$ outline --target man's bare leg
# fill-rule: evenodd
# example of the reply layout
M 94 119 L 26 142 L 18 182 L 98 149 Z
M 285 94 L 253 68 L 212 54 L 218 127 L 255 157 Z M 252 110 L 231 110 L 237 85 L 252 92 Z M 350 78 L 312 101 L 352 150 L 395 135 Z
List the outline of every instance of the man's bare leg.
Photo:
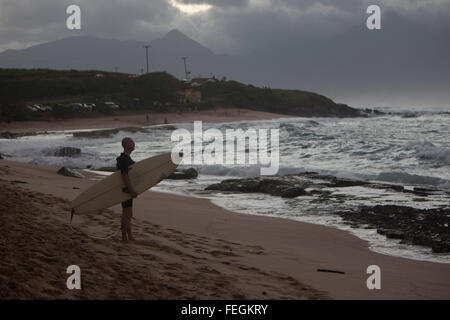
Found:
M 121 222 L 122 240 L 125 241 L 129 240 L 128 239 L 127 234 L 129 227 L 129 223 L 131 219 L 130 219 L 132 212 L 131 213 L 131 208 L 123 208 L 123 210 Z
M 128 218 L 127 230 L 128 240 L 129 240 L 133 241 L 134 239 L 132 235 L 131 228 L 131 224 L 132 224 L 131 222 L 133 213 L 132 212 L 132 207 L 128 208 L 130 212 Z

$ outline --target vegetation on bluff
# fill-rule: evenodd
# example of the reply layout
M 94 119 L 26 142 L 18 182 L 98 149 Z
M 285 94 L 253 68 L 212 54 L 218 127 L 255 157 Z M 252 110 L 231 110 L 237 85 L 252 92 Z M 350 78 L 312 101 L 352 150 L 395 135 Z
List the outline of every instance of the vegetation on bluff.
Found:
M 155 72 L 138 76 L 93 70 L 82 71 L 74 70 L 26 69 L 0 69 L 0 120 L 5 121 L 38 119 L 43 117 L 50 118 L 92 117 L 107 114 L 138 112 L 162 112 L 210 109 L 217 107 L 233 107 L 301 116 L 359 116 L 358 111 L 345 105 L 337 104 L 328 98 L 314 93 L 304 91 L 261 88 L 233 81 L 219 80 L 205 81 L 196 86 L 186 83 L 165 72 Z M 201 92 L 202 102 L 181 103 L 180 94 L 187 88 Z M 26 105 L 40 104 L 51 106 L 51 112 L 45 114 L 31 111 Z M 69 107 L 74 103 L 88 103 L 95 104 L 95 108 L 89 113 Z M 104 103 L 110 100 L 121 107 L 115 111 Z

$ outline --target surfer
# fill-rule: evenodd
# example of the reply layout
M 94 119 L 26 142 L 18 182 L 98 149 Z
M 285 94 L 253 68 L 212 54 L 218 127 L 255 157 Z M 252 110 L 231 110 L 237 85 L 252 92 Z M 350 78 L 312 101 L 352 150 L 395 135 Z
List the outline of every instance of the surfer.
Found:
M 130 154 L 134 151 L 135 145 L 134 141 L 130 137 L 126 137 L 122 139 L 122 144 L 124 151 L 116 158 L 117 162 L 117 170 L 121 171 L 121 175 L 125 186 L 122 191 L 130 194 L 132 198 L 123 202 L 122 203 L 122 215 L 121 222 L 122 240 L 125 241 L 130 240 L 134 240 L 131 230 L 131 221 L 133 214 L 133 198 L 136 198 L 138 194 L 133 187 L 130 181 L 128 173 L 131 165 L 135 163 L 131 158 Z

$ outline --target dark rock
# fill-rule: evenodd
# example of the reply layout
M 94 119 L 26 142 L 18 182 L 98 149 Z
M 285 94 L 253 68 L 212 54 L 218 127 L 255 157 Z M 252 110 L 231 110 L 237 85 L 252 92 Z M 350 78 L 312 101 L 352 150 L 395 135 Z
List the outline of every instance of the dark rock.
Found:
M 256 179 L 226 179 L 219 183 L 208 186 L 205 190 L 230 191 L 245 192 L 259 192 L 259 181 Z
M 0 138 L 7 139 L 12 139 L 17 137 L 17 134 L 6 131 L 7 132 L 0 132 Z
M 81 153 L 81 149 L 77 148 L 69 147 L 62 147 L 53 152 L 53 156 L 62 157 L 70 157 L 79 156 Z
M 385 235 L 389 238 L 398 239 L 402 239 L 401 243 L 425 246 L 432 248 L 433 252 L 440 252 L 438 253 L 450 252 L 450 231 L 448 226 L 450 225 L 450 208 L 423 209 L 419 209 L 403 206 L 388 205 L 384 206 L 378 205 L 374 207 L 361 207 L 355 211 L 336 212 L 346 221 L 350 221 L 353 223 L 368 224 L 376 228 L 378 233 Z
M 414 190 L 409 190 L 405 189 L 404 192 L 413 194 L 418 196 L 422 196 L 426 197 L 427 196 L 431 194 L 427 192 L 418 191 Z
M 404 234 L 403 232 L 389 229 L 385 229 L 382 228 L 378 229 L 377 228 L 377 233 L 384 235 L 388 238 L 395 239 L 402 239 L 404 238 Z
M 431 189 L 431 188 L 418 187 L 414 187 L 413 189 L 414 191 L 423 192 L 436 192 L 440 190 L 438 189 L 434 189 L 436 188 Z
M 252 193 L 263 193 L 278 196 L 291 198 L 294 197 L 307 194 L 303 186 L 297 180 L 284 179 L 281 177 L 276 178 L 258 178 L 236 179 L 230 179 L 224 180 L 220 183 L 208 186 L 205 190 L 230 191 Z
M 183 170 L 183 171 L 186 176 L 187 179 L 191 179 L 199 177 L 198 176 L 198 172 L 193 168 L 189 168 L 185 170 Z
M 399 192 L 404 192 L 404 186 L 400 185 L 393 184 L 377 183 L 371 183 L 367 186 L 369 187 L 377 189 L 388 189 L 393 190 Z
M 315 172 L 304 172 L 302 173 L 296 174 L 296 176 L 303 177 L 313 180 L 321 180 L 330 181 L 327 183 L 323 183 L 324 186 L 337 188 L 344 187 L 359 186 L 368 185 L 371 183 L 370 182 L 358 180 L 349 179 L 345 178 L 339 178 L 332 175 L 319 174 Z
M 329 187 L 333 187 L 337 188 L 341 187 L 345 187 L 360 186 L 369 184 L 368 182 L 356 180 L 341 178 L 333 177 L 331 181 L 328 185 Z
M 38 134 L 38 132 L 21 132 L 17 133 L 6 131 L 4 132 L 0 132 L 0 138 L 7 139 L 14 139 L 26 136 L 34 136 Z M 42 132 L 42 134 L 46 134 L 48 132 Z
M 4 159 L 1 153 L 0 154 L 0 159 Z
M 281 193 L 281 197 L 290 198 L 292 198 L 303 195 L 306 195 L 307 193 L 303 188 L 299 187 L 293 187 L 285 190 Z
M 431 195 L 442 194 L 445 192 L 436 188 L 428 188 L 418 187 L 414 187 L 412 193 L 420 195 L 427 195 L 425 196 Z
M 83 175 L 79 173 L 73 169 L 68 168 L 64 167 L 63 167 L 59 169 L 57 173 L 61 175 L 66 176 L 78 178 L 85 178 L 84 175 Z
M 403 192 L 404 190 L 404 186 L 398 185 L 389 185 L 388 189 L 389 188 L 399 192 Z
M 193 179 L 197 178 L 198 174 L 198 173 L 194 168 L 184 169 L 186 170 L 177 171 L 173 172 L 167 179 L 172 179 L 176 180 L 180 179 Z
M 449 253 L 450 251 L 450 241 L 446 241 L 448 242 L 443 242 L 435 244 L 432 247 L 432 251 L 436 253 Z

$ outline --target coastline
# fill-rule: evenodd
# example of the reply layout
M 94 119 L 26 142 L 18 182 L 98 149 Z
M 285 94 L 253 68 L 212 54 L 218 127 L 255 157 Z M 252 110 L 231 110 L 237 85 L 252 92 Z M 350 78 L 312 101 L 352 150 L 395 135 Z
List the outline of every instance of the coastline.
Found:
M 245 109 L 227 108 L 218 108 L 214 110 L 195 111 L 179 113 L 148 113 L 149 121 L 147 121 L 146 113 L 142 113 L 130 115 L 120 115 L 106 116 L 91 118 L 80 118 L 60 120 L 55 119 L 47 121 L 17 121 L 9 123 L 0 122 L 0 131 L 6 131 L 14 133 L 19 133 L 33 131 L 52 131 L 93 129 L 114 129 L 133 126 L 147 126 L 151 125 L 164 124 L 166 118 L 168 123 L 191 122 L 198 120 L 206 122 L 226 122 L 250 120 L 267 120 L 279 118 L 288 118 L 294 116 Z
M 68 201 L 95 181 L 60 176 L 56 174 L 58 168 L 0 160 L 1 175 L 14 190 L 29 190 L 37 196 L 24 198 L 19 208 L 33 202 L 41 202 L 38 224 L 31 224 L 19 216 L 27 210 L 16 212 L 14 197 L 2 200 L 5 211 L 19 233 L 33 227 L 44 234 L 30 234 L 29 247 L 38 246 L 42 252 L 56 244 L 51 234 L 45 233 L 58 221 L 63 231 L 57 238 L 65 237 L 95 256 L 91 264 L 81 249 L 76 258 L 82 260 L 88 270 L 86 280 L 92 288 L 99 285 L 97 271 L 101 270 L 121 288 L 115 297 L 111 290 L 97 288 L 90 293 L 71 293 L 59 287 L 65 284 L 64 270 L 59 270 L 61 280 L 42 277 L 38 287 L 28 289 L 33 298 L 100 298 L 181 299 L 185 298 L 230 299 L 449 299 L 450 265 L 417 261 L 387 256 L 370 251 L 366 242 L 346 232 L 327 227 L 279 218 L 246 215 L 225 210 L 213 204 L 209 200 L 150 191 L 143 194 L 136 199 L 134 223 L 139 240 L 135 243 L 120 243 L 118 233 L 110 239 L 100 240 L 85 236 L 84 232 L 107 235 L 117 230 L 120 217 L 120 206 L 113 207 L 104 215 L 76 217 L 76 232 L 68 228 L 68 208 Z M 1 266 L 6 269 L 15 268 L 14 272 L 26 282 L 30 276 L 28 269 L 20 269 L 21 259 L 25 261 L 31 253 L 22 246 L 17 247 L 6 238 L 6 256 L 12 252 L 17 261 Z M 379 265 L 382 273 L 381 290 L 367 290 L 366 283 L 368 276 L 366 270 L 369 265 Z M 129 279 L 116 269 L 116 264 L 130 266 L 138 277 Z M 36 269 L 54 269 L 55 261 L 46 257 L 37 261 Z M 159 296 L 156 292 L 144 294 L 148 288 L 143 278 L 160 290 Z M 345 274 L 316 272 L 320 269 L 343 270 Z M 65 260 L 72 255 L 66 247 L 61 259 Z M 33 241 L 42 238 L 43 245 Z M 135 296 L 130 292 L 139 287 Z M 39 290 L 47 287 L 48 293 Z M 95 175 L 87 174 L 92 179 Z

